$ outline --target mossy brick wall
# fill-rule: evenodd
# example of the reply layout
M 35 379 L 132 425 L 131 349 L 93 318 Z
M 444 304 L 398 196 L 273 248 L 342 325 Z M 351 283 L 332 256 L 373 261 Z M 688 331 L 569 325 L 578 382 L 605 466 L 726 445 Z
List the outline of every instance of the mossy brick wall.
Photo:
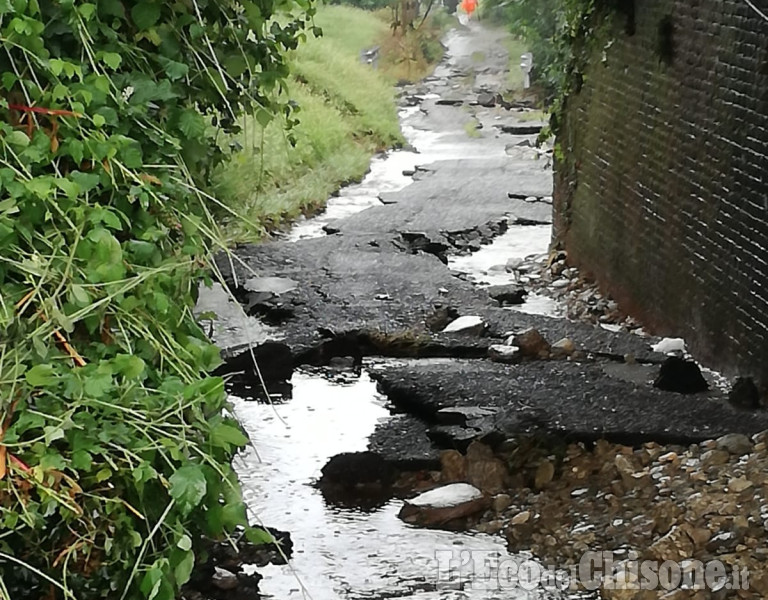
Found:
M 614 15 L 609 33 L 593 53 L 580 90 L 567 100 L 559 140 L 563 153 L 556 170 L 556 236 L 568 250 L 570 260 L 589 273 L 628 311 L 637 315 L 653 333 L 684 336 L 695 355 L 706 364 L 732 375 L 751 375 L 768 387 L 768 24 L 741 0 L 636 0 L 633 26 L 625 27 L 625 15 Z

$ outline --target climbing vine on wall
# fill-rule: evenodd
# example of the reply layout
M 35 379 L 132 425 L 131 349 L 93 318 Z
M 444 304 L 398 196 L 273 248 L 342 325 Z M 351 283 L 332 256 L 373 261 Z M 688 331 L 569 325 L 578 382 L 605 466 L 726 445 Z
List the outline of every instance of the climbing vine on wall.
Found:
M 280 112 L 292 120 L 292 107 L 278 93 L 288 72 L 283 53 L 297 46 L 313 16 L 312 0 L 196 0 L 158 1 L 0 0 L 0 425 L 0 598 L 174 598 L 204 554 L 204 538 L 221 538 L 246 523 L 245 509 L 230 462 L 234 452 L 248 441 L 234 420 L 228 416 L 222 380 L 205 375 L 219 363 L 219 352 L 206 338 L 192 315 L 198 283 L 209 275 L 209 258 L 219 239 L 210 211 L 214 200 L 206 194 L 208 173 L 230 152 L 218 139 L 237 130 L 239 117 L 249 111 L 263 124 Z
M 507 24 L 513 32 L 525 40 L 534 56 L 534 78 L 540 85 L 553 116 L 551 127 L 544 132 L 545 137 L 558 132 L 561 107 L 569 95 L 578 92 L 582 84 L 587 62 L 596 50 L 598 45 L 606 41 L 605 31 L 612 26 L 614 17 L 621 16 L 627 23 L 627 30 L 634 27 L 634 0 L 518 0 L 514 2 L 499 0 L 487 0 L 487 11 L 491 17 Z

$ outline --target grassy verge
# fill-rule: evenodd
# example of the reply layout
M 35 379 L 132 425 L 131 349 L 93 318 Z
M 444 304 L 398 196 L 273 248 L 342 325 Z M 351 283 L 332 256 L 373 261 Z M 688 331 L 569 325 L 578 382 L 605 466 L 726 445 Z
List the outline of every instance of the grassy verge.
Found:
M 300 106 L 299 124 L 292 133 L 297 143 L 290 145 L 284 130 L 284 122 L 276 121 L 262 128 L 253 118 L 246 119 L 243 132 L 236 141 L 244 147 L 215 177 L 216 194 L 244 219 L 229 219 L 224 225 L 230 240 L 254 240 L 273 230 L 284 227 L 301 214 L 312 213 L 323 207 L 330 194 L 346 183 L 360 180 L 368 169 L 370 157 L 376 152 L 402 143 L 396 107 L 394 83 L 403 78 L 415 79 L 425 74 L 429 61 L 421 60 L 417 69 L 404 51 L 394 47 L 386 12 L 373 13 L 346 6 L 324 6 L 318 12 L 315 23 L 323 29 L 323 37 L 310 39 L 296 50 L 291 58 L 292 76 L 287 94 Z M 359 62 L 360 50 L 379 44 L 383 54 L 378 71 Z M 413 38 L 430 48 L 437 36 L 434 27 Z M 432 48 L 435 54 L 429 57 L 434 62 L 442 55 Z

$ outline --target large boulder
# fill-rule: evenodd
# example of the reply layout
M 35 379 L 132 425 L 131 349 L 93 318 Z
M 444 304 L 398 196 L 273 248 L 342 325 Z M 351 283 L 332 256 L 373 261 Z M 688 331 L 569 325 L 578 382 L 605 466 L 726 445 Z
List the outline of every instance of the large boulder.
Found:
M 395 469 L 380 455 L 374 452 L 364 451 L 343 453 L 333 456 L 321 470 L 322 476 L 319 482 L 321 486 L 333 484 L 355 487 L 364 484 L 379 483 L 385 486 L 389 486 L 394 482 L 396 475 Z
M 486 510 L 490 505 L 491 499 L 483 494 L 478 488 L 466 483 L 453 483 L 433 489 L 405 502 L 398 516 L 405 522 L 424 527 L 458 529 L 465 525 L 469 518 Z
M 331 505 L 369 509 L 374 509 L 386 503 L 393 495 L 392 488 L 397 476 L 397 470 L 381 456 L 374 452 L 360 452 L 342 453 L 331 458 L 321 471 L 322 475 L 317 484 L 325 500 Z

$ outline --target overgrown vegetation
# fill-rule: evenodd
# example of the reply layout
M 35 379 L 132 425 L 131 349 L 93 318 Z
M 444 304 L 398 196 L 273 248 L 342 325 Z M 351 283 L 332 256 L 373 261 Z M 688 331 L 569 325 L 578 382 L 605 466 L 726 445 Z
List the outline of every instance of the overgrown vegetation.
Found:
M 253 241 L 268 232 L 286 225 L 302 214 L 312 213 L 322 208 L 330 195 L 345 183 L 361 179 L 367 170 L 372 154 L 403 143 L 397 115 L 394 84 L 402 78 L 421 77 L 443 54 L 438 38 L 444 22 L 430 21 L 410 36 L 391 35 L 389 11 L 368 12 L 347 6 L 326 6 L 319 9 L 313 22 L 323 31 L 322 37 L 312 37 L 290 54 L 291 75 L 282 98 L 298 107 L 291 140 L 285 135 L 284 123 L 277 120 L 264 125 L 255 116 L 244 119 L 243 132 L 230 140 L 243 148 L 216 173 L 217 194 L 239 213 L 248 217 L 247 221 L 234 216 L 226 220 L 227 233 L 233 239 Z M 377 69 L 360 62 L 360 51 L 375 45 L 381 46 Z M 428 48 L 429 56 L 424 57 L 424 48 Z
M 550 128 L 542 132 L 542 138 L 558 133 L 562 108 L 569 94 L 578 93 L 582 85 L 587 62 L 596 50 L 595 44 L 606 37 L 600 30 L 610 26 L 614 16 L 619 15 L 627 21 L 627 32 L 634 28 L 634 3 L 630 0 L 518 0 L 514 2 L 503 0 L 487 0 L 484 8 L 486 16 L 507 25 L 512 32 L 524 40 L 534 56 L 533 80 L 542 85 L 545 102 L 551 106 Z
M 208 342 L 191 313 L 199 282 L 207 276 L 209 254 L 218 242 L 217 226 L 209 213 L 206 178 L 230 153 L 216 138 L 237 133 L 240 115 L 247 112 L 265 124 L 275 112 L 291 122 L 294 110 L 280 90 L 288 72 L 284 54 L 295 48 L 314 10 L 309 0 L 282 2 L 267 0 L 164 2 L 1 0 L 0 5 L 1 71 L 0 113 L 0 470 L 0 598 L 124 598 L 172 599 L 205 555 L 205 538 L 222 538 L 248 522 L 230 460 L 247 439 L 227 412 L 222 379 L 206 376 L 219 362 L 219 350 Z M 298 16 L 272 20 L 278 10 L 296 10 Z
M 571 74 L 582 69 L 586 56 L 592 49 L 591 42 L 600 36 L 595 35 L 598 28 L 606 24 L 606 17 L 615 14 L 622 14 L 627 21 L 627 29 L 634 27 L 634 10 L 632 0 L 517 0 L 511 3 L 504 0 L 487 0 L 483 6 L 485 16 L 506 25 L 512 32 L 523 40 L 534 55 L 533 79 L 544 85 L 552 97 L 566 85 Z

